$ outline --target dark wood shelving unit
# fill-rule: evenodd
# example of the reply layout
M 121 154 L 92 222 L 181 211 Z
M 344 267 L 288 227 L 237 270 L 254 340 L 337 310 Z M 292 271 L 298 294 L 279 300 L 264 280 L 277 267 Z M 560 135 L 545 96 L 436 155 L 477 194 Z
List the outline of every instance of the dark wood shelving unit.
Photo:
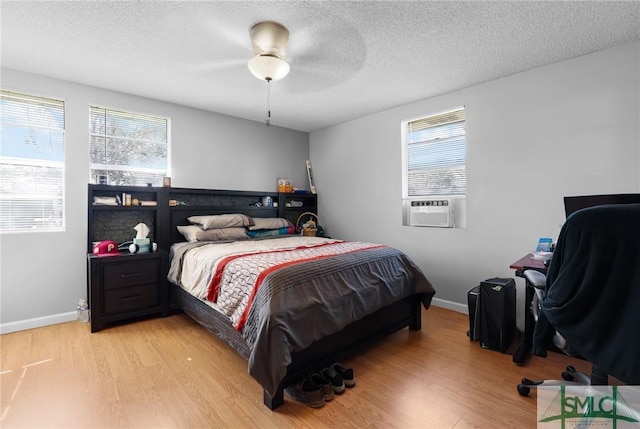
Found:
M 295 225 L 300 215 L 306 212 L 311 212 L 317 215 L 317 194 L 307 193 L 278 193 L 278 207 L 279 217 L 285 218 Z M 301 220 L 308 220 L 306 219 L 311 216 L 306 216 Z M 295 203 L 303 203 L 300 205 Z
M 162 188 L 150 187 L 95 185 L 89 184 L 88 189 L 87 279 L 88 298 L 91 315 L 91 332 L 99 331 L 111 323 L 153 314 L 168 315 L 168 249 L 160 247 L 156 252 L 131 254 L 126 248 L 119 255 L 109 256 L 99 256 L 91 254 L 95 242 L 110 240 L 120 243 L 131 241 L 136 234 L 134 227 L 139 223 L 145 223 L 150 229 L 149 237 L 151 242 L 158 242 L 163 233 L 159 225 L 164 225 L 166 200 L 164 196 L 166 191 Z M 121 202 L 123 193 L 131 194 L 132 200 L 155 201 L 158 205 L 150 206 L 94 205 L 94 197 L 120 197 Z

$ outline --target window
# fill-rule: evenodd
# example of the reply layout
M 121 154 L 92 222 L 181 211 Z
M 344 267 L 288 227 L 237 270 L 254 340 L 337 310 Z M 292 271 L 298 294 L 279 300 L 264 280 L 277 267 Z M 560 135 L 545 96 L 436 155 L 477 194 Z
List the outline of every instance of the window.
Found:
M 463 107 L 455 110 L 407 122 L 404 137 L 406 152 L 405 156 L 406 162 L 405 167 L 406 179 L 403 187 L 404 197 L 433 196 L 464 196 L 466 192 L 466 155 L 465 112 Z
M 0 232 L 57 231 L 64 231 L 64 138 L 65 122 L 64 101 L 0 90 Z
M 169 119 L 110 109 L 90 105 L 90 181 L 98 183 L 98 176 L 106 176 L 108 185 L 131 185 L 144 186 L 149 183 L 155 186 L 161 186 L 163 176 L 167 176 L 168 154 L 168 134 Z

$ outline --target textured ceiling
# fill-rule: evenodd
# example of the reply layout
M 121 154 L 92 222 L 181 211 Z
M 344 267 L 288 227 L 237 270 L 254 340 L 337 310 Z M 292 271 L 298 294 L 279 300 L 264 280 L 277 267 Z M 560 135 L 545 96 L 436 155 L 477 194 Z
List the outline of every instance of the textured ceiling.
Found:
M 77 2 L 1 1 L 1 67 L 45 75 L 259 121 L 265 121 L 267 85 L 251 75 L 245 63 L 253 56 L 247 30 L 261 20 L 275 20 L 290 28 L 290 39 L 286 52 L 291 71 L 287 79 L 271 84 L 272 124 L 298 130 L 311 131 L 424 98 L 435 96 L 526 70 L 640 39 L 640 2 L 553 1 L 479 2 L 437 1 L 362 2 L 304 1 L 245 2 L 201 1 L 97 1 Z

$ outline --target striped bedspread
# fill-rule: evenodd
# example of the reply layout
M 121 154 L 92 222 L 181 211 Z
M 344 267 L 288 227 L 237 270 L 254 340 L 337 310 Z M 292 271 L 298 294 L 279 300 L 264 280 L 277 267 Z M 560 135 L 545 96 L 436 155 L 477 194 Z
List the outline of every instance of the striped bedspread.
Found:
M 210 303 L 229 317 L 230 322 L 239 330 L 250 350 L 249 372 L 271 396 L 284 378 L 293 353 L 304 349 L 316 341 L 341 330 L 353 322 L 413 294 L 421 294 L 426 307 L 435 292 L 421 270 L 402 251 L 379 244 L 333 240 L 315 237 L 291 236 L 292 237 L 228 243 L 190 243 L 173 250 L 169 279 L 195 296 Z
M 222 258 L 216 265 L 208 290 L 207 299 L 218 304 L 220 310 L 228 316 L 236 329 L 241 330 L 245 324 L 249 309 L 257 292 L 267 276 L 277 270 L 285 267 L 348 253 L 370 249 L 383 246 L 369 243 L 338 241 L 340 242 L 324 242 L 305 245 L 292 248 L 254 252 L 232 255 Z

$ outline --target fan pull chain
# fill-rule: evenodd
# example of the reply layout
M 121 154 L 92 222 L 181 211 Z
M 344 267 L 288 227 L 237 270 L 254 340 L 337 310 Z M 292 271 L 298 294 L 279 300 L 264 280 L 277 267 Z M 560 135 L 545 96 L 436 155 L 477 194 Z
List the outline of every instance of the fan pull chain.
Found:
M 272 79 L 268 78 L 266 79 L 267 83 L 267 113 L 266 126 L 270 126 L 271 115 L 270 106 L 270 84 L 271 80 Z

